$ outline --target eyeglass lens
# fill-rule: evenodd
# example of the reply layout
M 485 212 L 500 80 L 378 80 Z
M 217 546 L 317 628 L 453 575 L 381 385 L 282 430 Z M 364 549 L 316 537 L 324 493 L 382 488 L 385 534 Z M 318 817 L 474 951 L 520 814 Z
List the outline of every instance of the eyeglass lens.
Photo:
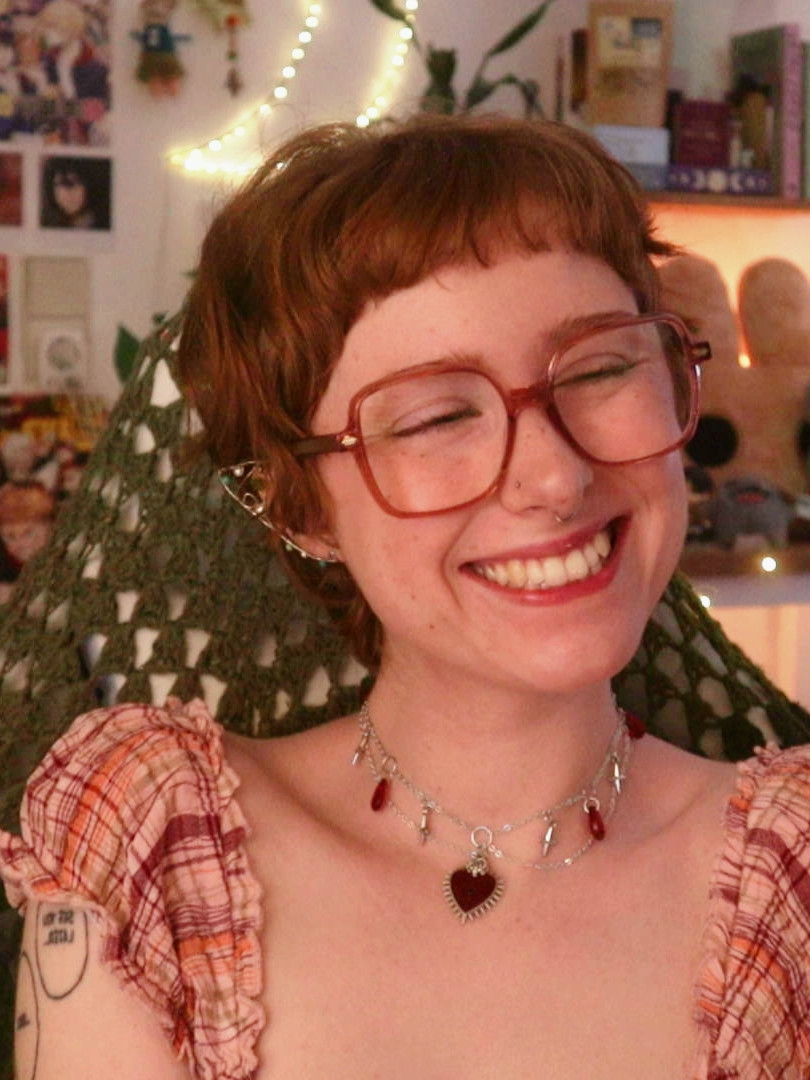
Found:
M 458 506 L 483 494 L 498 478 L 508 443 L 509 421 L 506 403 L 494 383 L 483 373 L 449 370 L 391 382 L 368 395 L 360 405 L 359 422 L 369 469 L 384 499 L 394 509 L 410 513 L 429 513 Z M 678 443 L 689 423 L 692 404 L 692 384 L 686 345 L 672 325 L 661 321 L 603 329 L 586 337 L 560 353 L 553 371 L 548 400 L 572 441 L 590 457 L 605 463 L 628 462 L 656 454 Z

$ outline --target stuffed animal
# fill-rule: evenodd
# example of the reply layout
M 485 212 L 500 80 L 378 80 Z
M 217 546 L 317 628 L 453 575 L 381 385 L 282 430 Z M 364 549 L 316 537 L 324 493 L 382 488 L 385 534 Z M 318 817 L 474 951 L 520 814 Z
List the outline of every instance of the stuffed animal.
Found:
M 135 77 L 147 85 L 151 93 L 157 98 L 176 96 L 185 71 L 176 54 L 176 42 L 190 40 L 190 35 L 175 35 L 169 27 L 169 20 L 178 0 L 142 0 L 140 7 L 142 30 L 132 32 L 132 37 L 140 42 L 142 50 Z

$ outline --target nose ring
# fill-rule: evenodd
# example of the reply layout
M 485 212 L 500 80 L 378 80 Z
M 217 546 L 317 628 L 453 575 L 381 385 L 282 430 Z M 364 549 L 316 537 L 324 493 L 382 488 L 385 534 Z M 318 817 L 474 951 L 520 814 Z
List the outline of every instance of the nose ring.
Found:
M 553 513 L 554 518 L 557 523 L 562 524 L 567 523 L 574 519 L 578 511 L 576 509 L 564 516 L 562 516 L 556 512 Z

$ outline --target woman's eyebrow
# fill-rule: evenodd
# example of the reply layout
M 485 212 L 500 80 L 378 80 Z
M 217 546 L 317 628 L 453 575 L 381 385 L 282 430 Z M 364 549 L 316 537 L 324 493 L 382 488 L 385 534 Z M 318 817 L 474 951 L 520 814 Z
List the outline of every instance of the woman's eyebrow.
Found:
M 574 335 L 588 331 L 614 319 L 632 317 L 639 312 L 619 309 L 611 309 L 579 315 L 566 317 L 558 322 L 551 330 L 544 333 L 541 338 L 541 348 L 550 355 L 555 352 Z

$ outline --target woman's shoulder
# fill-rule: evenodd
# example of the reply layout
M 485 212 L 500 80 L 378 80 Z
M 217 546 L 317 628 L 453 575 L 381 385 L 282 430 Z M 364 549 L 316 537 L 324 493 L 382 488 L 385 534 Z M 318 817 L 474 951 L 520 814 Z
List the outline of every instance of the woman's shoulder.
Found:
M 21 810 L 22 837 L 31 842 L 47 835 L 50 843 L 80 843 L 82 834 L 97 834 L 99 829 L 128 836 L 143 830 L 146 820 L 165 809 L 166 815 L 180 813 L 185 809 L 229 802 L 236 783 L 223 757 L 222 730 L 212 719 L 202 700 L 185 703 L 170 698 L 164 707 L 140 704 L 122 704 L 82 714 L 55 743 L 29 779 Z
M 754 757 L 739 764 L 736 785 L 727 808 L 724 848 L 715 883 L 716 888 L 749 924 L 768 921 L 772 929 L 779 928 L 781 936 L 799 937 L 803 948 L 810 949 L 810 744 L 783 749 L 771 745 L 758 749 Z
M 805 1076 L 810 1068 L 810 1040 L 806 1023 L 810 1012 L 810 745 L 781 750 L 770 745 L 739 765 L 736 786 L 727 806 L 724 839 L 712 883 L 710 916 L 706 927 L 704 961 L 697 993 L 698 1019 L 712 1047 L 713 1063 L 738 1070 L 733 1075 Z
M 21 836 L 0 832 L 0 871 L 11 903 L 26 910 L 32 904 L 57 904 L 89 910 L 101 930 L 101 959 L 157 1013 L 176 1053 L 200 1054 L 197 1076 L 232 1075 L 221 1063 L 234 1054 L 255 1067 L 254 1043 L 263 1021 L 257 999 L 260 987 L 260 892 L 245 854 L 246 824 L 235 795 L 239 780 L 224 758 L 222 732 L 200 700 L 184 704 L 171 698 L 164 707 L 127 703 L 80 716 L 50 750 L 29 781 L 21 810 Z
M 214 859 L 239 844 L 245 825 L 233 796 L 239 781 L 223 757 L 222 732 L 200 700 L 184 704 L 172 698 L 162 707 L 139 704 L 123 704 L 83 714 L 55 743 L 29 779 L 20 812 L 21 836 L 0 833 L 0 867 L 12 902 L 22 905 L 26 894 L 78 894 L 105 906 L 132 903 L 132 895 L 115 891 L 141 867 L 139 881 L 162 872 L 160 864 L 171 863 L 172 853 L 192 845 Z M 231 838 L 224 848 L 222 836 Z

